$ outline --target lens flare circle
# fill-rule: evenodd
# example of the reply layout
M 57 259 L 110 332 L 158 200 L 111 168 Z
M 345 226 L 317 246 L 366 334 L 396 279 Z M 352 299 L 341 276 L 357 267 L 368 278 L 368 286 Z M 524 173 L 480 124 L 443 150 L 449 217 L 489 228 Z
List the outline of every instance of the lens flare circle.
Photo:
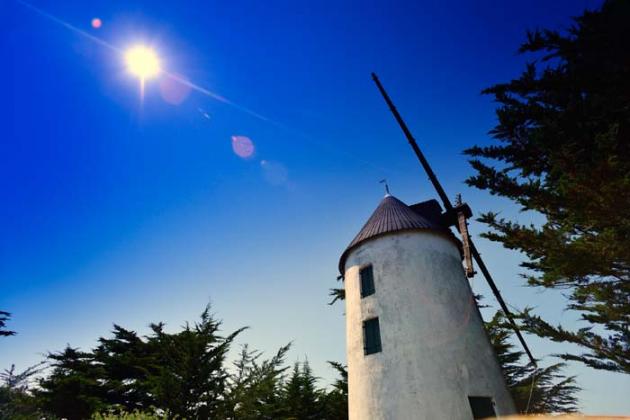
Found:
M 235 154 L 240 157 L 246 159 L 252 157 L 255 151 L 255 147 L 251 139 L 246 136 L 232 136 L 232 148 Z
M 160 70 L 160 64 L 156 53 L 151 49 L 145 46 L 139 45 L 131 48 L 125 53 L 125 60 L 129 71 L 144 80 L 156 75 Z
M 179 105 L 184 102 L 191 92 L 191 88 L 187 78 L 181 75 L 170 75 L 168 74 L 160 80 L 159 87 L 162 98 L 168 103 L 172 105 Z
M 102 26 L 102 22 L 100 18 L 99 18 L 96 17 L 91 20 L 91 25 L 94 29 L 98 29 Z
M 263 171 L 263 175 L 266 181 L 270 184 L 274 186 L 279 186 L 288 185 L 288 170 L 282 163 L 273 161 L 263 160 L 259 163 Z

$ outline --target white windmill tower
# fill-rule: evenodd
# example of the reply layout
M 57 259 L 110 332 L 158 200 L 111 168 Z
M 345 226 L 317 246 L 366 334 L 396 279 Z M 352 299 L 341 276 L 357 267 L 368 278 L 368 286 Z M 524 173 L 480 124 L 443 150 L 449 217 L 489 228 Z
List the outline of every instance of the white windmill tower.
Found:
M 376 76 L 371 75 L 442 201 L 445 211 L 433 200 L 409 206 L 387 193 L 368 221 L 340 257 L 339 269 L 345 284 L 349 408 L 350 420 L 395 419 L 472 419 L 515 414 L 515 408 L 493 349 L 484 330 L 481 316 L 466 278 L 474 276 L 473 263 L 474 259 L 532 363 L 536 363 L 495 283 L 468 234 L 467 220 L 471 215 L 471 209 L 460 201 L 453 206 L 408 128 Z M 461 243 L 450 231 L 452 225 L 461 235 Z
M 346 327 L 350 420 L 395 419 L 462 419 L 483 418 L 494 415 L 514 414 L 515 410 L 495 355 L 486 334 L 462 265 L 461 245 L 444 223 L 439 204 L 434 200 L 410 206 L 387 194 L 365 225 L 341 256 L 339 266 L 344 278 L 346 305 Z

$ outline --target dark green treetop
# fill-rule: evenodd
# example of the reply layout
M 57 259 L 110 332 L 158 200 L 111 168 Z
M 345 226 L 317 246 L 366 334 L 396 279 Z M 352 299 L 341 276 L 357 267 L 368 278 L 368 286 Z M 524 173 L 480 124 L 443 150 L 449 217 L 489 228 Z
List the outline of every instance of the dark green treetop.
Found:
M 484 324 L 491 342 L 496 353 L 508 387 L 513 398 L 518 412 L 523 414 L 544 413 L 565 413 L 577 411 L 577 393 L 580 389 L 576 384 L 575 377 L 567 377 L 561 372 L 565 367 L 565 363 L 558 363 L 542 368 L 538 368 L 532 364 L 524 362 L 524 352 L 516 350 L 511 340 L 514 333 L 511 326 L 506 320 L 502 312 L 497 311 L 490 322 Z
M 11 313 L 4 311 L 0 311 L 0 336 L 8 336 L 16 334 L 14 333 L 16 332 L 12 331 L 5 329 L 7 321 L 11 318 Z
M 612 0 L 604 3 L 600 10 L 584 12 L 565 33 L 544 29 L 530 33 L 520 52 L 533 54 L 534 58 L 519 78 L 484 90 L 496 99 L 498 124 L 491 132 L 496 141 L 490 146 L 476 146 L 466 150 L 477 173 L 466 181 L 469 185 L 512 200 L 524 211 L 531 211 L 542 215 L 544 220 L 540 225 L 525 225 L 503 218 L 492 212 L 484 213 L 480 219 L 492 229 L 484 237 L 524 254 L 527 258 L 522 264 L 529 285 L 564 290 L 568 298 L 567 309 L 577 311 L 586 327 L 573 331 L 552 325 L 527 310 L 523 315 L 523 326 L 531 332 L 558 342 L 569 342 L 581 346 L 582 352 L 560 354 L 563 359 L 579 361 L 595 368 L 630 373 L 630 66 L 630 1 Z

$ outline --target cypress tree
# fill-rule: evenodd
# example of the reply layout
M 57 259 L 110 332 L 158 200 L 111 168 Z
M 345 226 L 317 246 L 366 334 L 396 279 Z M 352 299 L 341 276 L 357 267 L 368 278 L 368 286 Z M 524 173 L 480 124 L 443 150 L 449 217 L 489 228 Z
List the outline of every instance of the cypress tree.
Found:
M 489 211 L 479 218 L 491 228 L 484 237 L 524 254 L 527 258 L 522 264 L 528 284 L 536 287 L 563 290 L 568 299 L 565 307 L 578 313 L 585 327 L 573 331 L 547 322 L 529 310 L 523 313 L 523 325 L 528 331 L 554 341 L 577 344 L 583 351 L 559 354 L 563 359 L 578 361 L 594 368 L 630 373 L 630 217 L 630 32 L 630 2 L 623 0 L 609 0 L 598 10 L 584 12 L 567 31 L 541 30 L 529 33 L 519 52 L 532 54 L 534 59 L 517 79 L 492 86 L 484 91 L 496 99 L 498 124 L 491 132 L 496 141 L 488 146 L 476 146 L 466 150 L 476 174 L 466 181 L 469 185 L 512 200 L 521 210 L 540 214 L 543 220 L 542 224 L 520 224 Z

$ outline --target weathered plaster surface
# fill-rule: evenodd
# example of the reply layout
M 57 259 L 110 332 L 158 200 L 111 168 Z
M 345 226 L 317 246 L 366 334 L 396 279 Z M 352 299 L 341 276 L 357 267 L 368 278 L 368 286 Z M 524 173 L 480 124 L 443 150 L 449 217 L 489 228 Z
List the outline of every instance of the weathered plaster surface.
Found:
M 473 419 L 467 396 L 487 396 L 493 398 L 497 415 L 511 414 L 515 412 L 495 355 L 486 335 L 467 280 L 464 273 L 459 252 L 454 244 L 443 236 L 427 231 L 417 231 L 392 234 L 372 239 L 361 245 L 349 254 L 345 268 L 347 354 L 349 377 L 349 408 L 351 420 L 393 419 L 397 420 L 414 419 Z M 362 321 L 379 316 L 382 352 L 364 356 Z M 360 298 L 359 268 L 367 264 L 373 265 L 376 294 L 364 298 Z

